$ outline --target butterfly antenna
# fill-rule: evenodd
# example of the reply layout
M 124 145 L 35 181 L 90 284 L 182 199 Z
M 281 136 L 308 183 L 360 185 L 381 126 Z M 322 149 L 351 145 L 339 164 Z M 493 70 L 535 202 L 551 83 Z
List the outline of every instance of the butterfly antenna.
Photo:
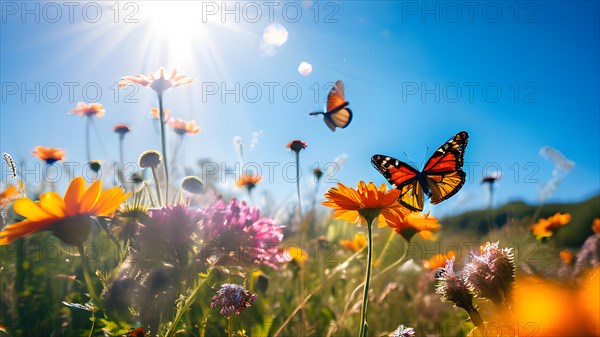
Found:
M 425 163 L 425 161 L 428 157 L 428 153 L 429 147 L 426 147 L 426 152 L 422 162 L 421 169 L 422 170 L 423 170 Z

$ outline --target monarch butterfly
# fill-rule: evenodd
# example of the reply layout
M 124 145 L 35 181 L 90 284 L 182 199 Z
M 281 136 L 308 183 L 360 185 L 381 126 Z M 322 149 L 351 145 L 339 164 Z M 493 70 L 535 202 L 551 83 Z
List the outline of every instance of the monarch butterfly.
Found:
M 324 122 L 334 133 L 337 128 L 346 128 L 350 123 L 352 119 L 352 112 L 348 107 L 349 102 L 345 101 L 345 91 L 343 82 L 339 79 L 333 86 L 328 95 L 327 108 L 327 112 L 312 112 L 308 115 L 324 115 Z
M 465 182 L 466 175 L 462 168 L 463 164 L 464 152 L 468 142 L 468 132 L 462 131 L 451 138 L 434 152 L 427 162 L 422 172 L 403 162 L 392 157 L 381 155 L 374 155 L 371 160 L 373 166 L 392 184 L 401 191 L 398 202 L 412 211 L 422 211 L 424 203 L 424 194 L 428 196 L 432 204 L 437 204 L 453 196 L 461 189 Z

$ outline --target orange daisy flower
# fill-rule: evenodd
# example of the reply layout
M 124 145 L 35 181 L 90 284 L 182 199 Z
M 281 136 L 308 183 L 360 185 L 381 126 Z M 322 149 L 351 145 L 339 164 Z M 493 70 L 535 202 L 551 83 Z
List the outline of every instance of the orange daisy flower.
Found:
M 545 219 L 541 219 L 536 223 L 532 227 L 532 232 L 538 240 L 545 238 L 551 237 L 558 228 L 565 225 L 571 221 L 571 215 L 567 213 L 563 214 L 557 212 L 556 214 L 550 217 Z
M 122 202 L 128 198 L 131 193 L 125 194 L 118 186 L 102 191 L 102 182 L 98 180 L 94 182 L 86 189 L 83 177 L 76 177 L 70 184 L 63 198 L 55 192 L 49 192 L 42 194 L 37 202 L 27 198 L 21 198 L 14 201 L 13 208 L 16 213 L 26 218 L 21 222 L 10 224 L 0 231 L 0 245 L 6 245 L 18 239 L 43 230 L 51 230 L 53 234 L 66 243 L 72 244 L 84 242 L 88 237 L 91 227 L 91 216 L 109 217 L 113 215 Z
M 0 193 L 0 208 L 1 208 L 5 206 L 19 194 L 19 192 L 18 188 L 12 185 L 9 185 L 4 191 Z
M 299 263 L 302 263 L 309 258 L 309 257 L 308 253 L 299 247 L 295 246 L 290 246 L 285 248 L 284 255 L 286 259 L 290 261 L 293 260 Z
M 304 149 L 308 146 L 307 143 L 301 140 L 296 140 L 289 142 L 286 146 L 287 148 L 292 150 L 296 152 L 298 152 L 303 149 Z
M 89 105 L 83 102 L 79 102 L 76 107 L 76 108 L 70 111 L 71 114 L 75 114 L 81 116 L 91 117 L 95 117 L 99 118 L 104 116 L 105 110 L 102 104 L 96 103 L 90 103 Z
M 444 268 L 446 265 L 446 261 L 451 259 L 454 257 L 456 257 L 456 253 L 454 251 L 450 251 L 446 253 L 448 254 L 441 254 L 439 253 L 435 255 L 429 259 L 423 261 L 423 267 L 426 269 L 430 270 L 434 270 L 438 268 Z
M 257 184 L 262 181 L 262 177 L 257 175 L 245 174 L 243 174 L 236 183 L 237 186 L 241 188 L 242 187 L 246 187 L 249 191 L 253 189 L 256 185 Z
M 405 217 L 409 214 L 408 210 L 400 205 L 397 201 L 400 191 L 396 189 L 387 191 L 386 185 L 382 184 L 378 189 L 372 181 L 367 185 L 363 181 L 359 181 L 357 191 L 338 182 L 338 187 L 333 187 L 326 192 L 325 196 L 328 200 L 322 202 L 323 205 L 334 209 L 333 215 L 334 219 L 342 219 L 354 223 L 360 223 L 364 221 L 368 218 L 378 218 L 378 223 L 379 227 L 390 226 L 397 222 L 402 222 Z
M 169 125 L 174 131 L 176 133 L 179 135 L 186 135 L 184 134 L 193 135 L 199 133 L 201 129 L 200 127 L 196 126 L 196 121 L 193 120 L 189 121 L 185 121 L 179 118 L 175 119 L 177 120 L 173 120 L 169 121 Z
M 41 146 L 36 146 L 32 152 L 34 156 L 50 165 L 54 163 L 65 159 L 65 150 L 58 148 L 47 147 Z
M 437 218 L 430 216 L 429 212 L 425 214 L 414 212 L 408 215 L 403 221 L 395 222 L 390 225 L 395 231 L 408 241 L 410 241 L 413 236 L 418 233 L 425 239 L 431 238 L 432 234 L 440 229 L 440 225 Z
M 592 227 L 592 231 L 596 234 L 600 234 L 600 218 L 596 218 L 593 222 Z
M 173 70 L 171 74 L 165 77 L 165 70 L 162 66 L 159 70 L 154 73 L 150 73 L 146 75 L 142 74 L 139 74 L 135 76 L 127 76 L 121 77 L 121 81 L 119 83 L 119 87 L 122 88 L 131 83 L 137 84 L 145 87 L 149 87 L 155 91 L 158 95 L 162 95 L 163 91 L 185 84 L 193 83 L 193 79 L 177 73 L 176 69 Z
M 158 108 L 154 107 L 150 109 L 150 113 L 153 119 L 159 120 L 160 118 L 160 111 Z M 163 112 L 164 116 L 163 116 L 165 124 L 169 119 L 171 114 L 170 112 L 170 109 L 163 109 Z
M 363 248 L 367 246 L 367 240 L 366 235 L 362 232 L 357 232 L 352 240 L 340 240 L 339 242 L 341 246 L 345 248 L 354 252 L 356 252 Z

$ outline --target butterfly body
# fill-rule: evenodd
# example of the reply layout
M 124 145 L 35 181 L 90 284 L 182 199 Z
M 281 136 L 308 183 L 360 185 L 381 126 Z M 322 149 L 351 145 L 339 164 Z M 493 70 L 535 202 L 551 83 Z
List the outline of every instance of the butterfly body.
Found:
M 398 202 L 412 211 L 422 211 L 424 204 L 424 195 L 428 196 L 432 204 L 437 204 L 455 195 L 464 185 L 466 175 L 462 168 L 464 161 L 464 153 L 468 140 L 468 132 L 461 131 L 437 149 L 427 162 L 423 170 L 419 171 L 410 165 L 392 157 L 383 155 L 374 155 L 371 160 L 374 167 L 394 186 L 401 191 Z
M 349 102 L 345 101 L 345 89 L 342 81 L 338 80 L 333 86 L 328 95 L 327 107 L 325 112 L 312 112 L 308 115 L 323 115 L 325 124 L 330 128 L 330 130 L 335 132 L 336 128 L 346 128 L 350 123 L 352 119 L 352 111 L 348 108 Z

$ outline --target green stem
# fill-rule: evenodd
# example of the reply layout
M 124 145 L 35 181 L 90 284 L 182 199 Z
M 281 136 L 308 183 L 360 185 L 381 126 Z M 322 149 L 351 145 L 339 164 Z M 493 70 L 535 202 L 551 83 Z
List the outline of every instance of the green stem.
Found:
M 91 298 L 95 300 L 97 298 L 93 285 L 90 275 L 90 267 L 88 263 L 88 261 L 84 254 L 83 243 L 78 243 L 77 246 L 80 255 L 82 259 L 82 263 L 83 275 Z
M 155 183 L 157 196 L 160 207 L 161 206 L 163 205 L 161 196 L 161 192 L 157 174 L 156 169 L 157 168 L 153 166 L 151 169 Z
M 227 320 L 228 322 L 227 331 L 227 335 L 228 337 L 232 337 L 233 336 L 232 332 L 233 328 L 233 321 L 231 317 L 230 316 Z
M 383 249 L 379 255 L 375 263 L 376 266 L 380 266 L 382 261 L 385 254 L 389 248 L 391 242 L 393 238 L 396 234 L 394 230 L 391 230 L 390 236 L 388 238 L 385 244 Z
M 372 217 L 374 218 L 367 219 L 367 232 L 368 236 L 367 241 L 367 268 L 365 278 L 365 283 L 361 311 L 361 317 L 359 337 L 367 337 L 367 318 L 368 296 L 371 276 L 372 258 L 372 228 L 373 222 L 376 217 Z
M 90 330 L 89 337 L 92 337 L 93 336 L 93 332 L 95 327 L 95 313 L 96 312 L 92 311 L 92 319 L 91 317 L 92 322 L 92 326 Z
M 165 198 L 166 202 L 168 203 L 169 197 L 169 183 L 168 164 L 166 142 L 165 126 L 162 94 L 158 94 L 159 108 L 159 112 L 161 132 L 161 138 L 163 157 L 163 162 L 165 174 L 165 187 L 166 185 Z
M 298 203 L 300 218 L 302 217 L 301 197 L 300 190 L 300 176 L 299 157 L 299 151 L 295 151 L 296 157 L 296 181 L 297 189 Z
M 164 337 L 170 337 L 174 335 L 177 328 L 177 326 L 185 313 L 190 307 L 194 302 L 197 296 L 209 287 L 211 282 L 216 276 L 217 271 L 215 269 L 211 269 L 206 277 L 202 280 L 197 285 L 192 292 L 186 299 L 183 305 L 177 310 L 176 315 L 173 321 L 170 325 Z
M 86 153 L 87 161 L 90 162 L 91 160 L 90 141 L 90 126 L 92 122 L 92 117 L 90 116 L 87 117 L 85 133 L 86 143 Z

